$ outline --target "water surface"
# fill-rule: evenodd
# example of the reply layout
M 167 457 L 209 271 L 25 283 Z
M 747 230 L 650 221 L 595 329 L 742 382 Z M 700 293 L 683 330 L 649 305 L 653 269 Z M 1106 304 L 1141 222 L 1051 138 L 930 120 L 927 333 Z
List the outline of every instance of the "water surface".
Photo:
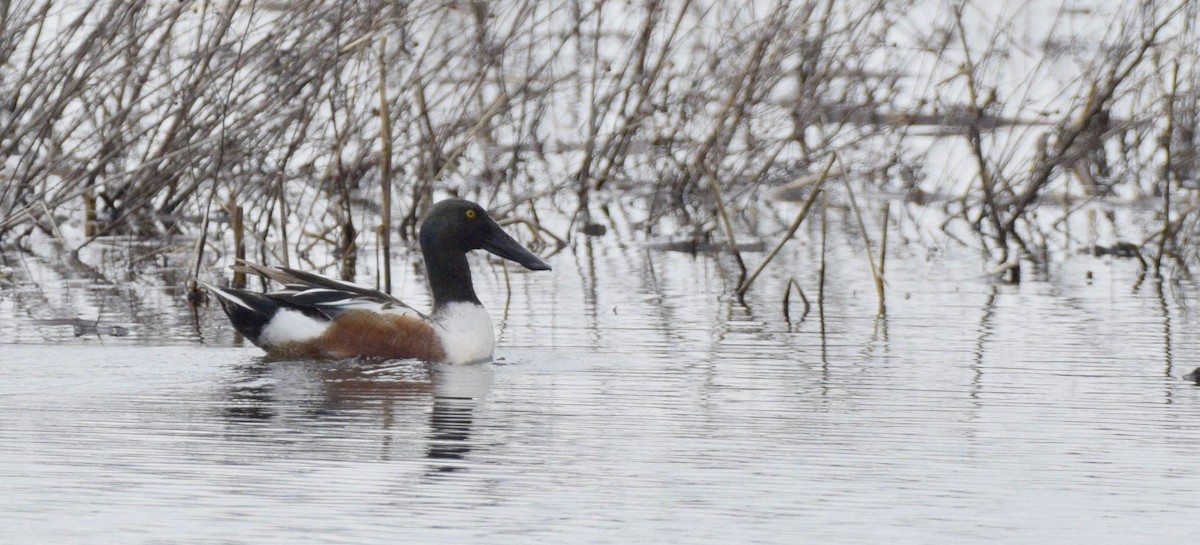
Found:
M 528 274 L 502 268 L 476 260 L 476 283 L 500 330 L 496 363 L 452 368 L 407 361 L 271 362 L 252 347 L 237 347 L 214 308 L 201 313 L 199 326 L 164 302 L 155 324 L 143 327 L 109 307 L 104 316 L 129 328 L 128 335 L 84 334 L 10 310 L 29 294 L 9 287 L 6 341 L 0 351 L 0 540 L 7 543 L 637 543 L 743 543 L 1180 542 L 1200 536 L 1194 505 L 1200 491 L 1200 387 L 1179 377 L 1200 363 L 1194 285 L 1137 283 L 1134 263 L 1076 255 L 1019 285 L 996 284 L 978 273 L 979 263 L 916 246 L 899 246 L 889 260 L 887 313 L 880 315 L 862 258 L 851 243 L 832 248 L 825 306 L 804 316 L 795 295 L 788 321 L 778 302 L 787 279 L 794 276 L 815 304 L 814 247 L 799 242 L 758 285 L 744 307 L 726 298 L 729 269 L 709 256 L 648 252 L 644 248 L 594 240 L 553 258 L 554 274 Z M 419 275 L 401 271 L 400 290 L 418 306 L 428 301 Z M 83 309 L 112 286 L 74 294 Z

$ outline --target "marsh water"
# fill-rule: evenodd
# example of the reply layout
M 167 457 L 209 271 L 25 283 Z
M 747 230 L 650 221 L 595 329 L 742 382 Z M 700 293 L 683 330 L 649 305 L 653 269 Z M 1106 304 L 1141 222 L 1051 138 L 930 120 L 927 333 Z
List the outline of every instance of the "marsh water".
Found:
M 731 299 L 729 256 L 656 251 L 612 237 L 585 240 L 549 258 L 553 273 L 528 273 L 475 256 L 475 283 L 499 330 L 495 363 L 450 367 L 407 361 L 268 361 L 253 346 L 239 346 L 214 305 L 192 316 L 168 277 L 147 280 L 140 271 L 121 284 L 88 280 L 64 258 L 8 255 L 16 266 L 0 296 L 0 543 L 939 543 L 1181 543 L 1199 537 L 1200 386 L 1181 377 L 1200 364 L 1199 291 L 1193 283 L 1138 281 L 1136 261 L 1071 253 L 1016 284 L 997 283 L 970 252 L 925 244 L 896 244 L 887 259 L 887 311 L 881 314 L 861 249 L 850 235 L 830 245 L 823 305 L 817 301 L 816 246 L 801 239 L 781 255 L 741 305 Z M 429 303 L 423 280 L 413 267 L 398 268 L 398 290 L 418 308 Z M 807 314 L 794 292 L 786 318 L 780 300 L 789 278 L 801 285 L 812 306 Z

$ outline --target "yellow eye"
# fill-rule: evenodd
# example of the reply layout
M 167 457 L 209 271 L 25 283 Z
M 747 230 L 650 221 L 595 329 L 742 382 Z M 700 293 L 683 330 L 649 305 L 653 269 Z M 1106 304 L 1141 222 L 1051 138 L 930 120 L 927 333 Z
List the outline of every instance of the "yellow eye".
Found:
M 474 219 L 476 216 L 476 212 L 473 210 L 467 210 L 465 214 L 467 219 Z

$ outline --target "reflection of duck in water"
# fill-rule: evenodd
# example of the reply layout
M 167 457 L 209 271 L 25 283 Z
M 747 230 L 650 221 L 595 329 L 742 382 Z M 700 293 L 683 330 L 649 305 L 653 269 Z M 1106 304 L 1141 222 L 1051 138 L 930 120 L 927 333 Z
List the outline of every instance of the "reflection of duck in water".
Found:
M 230 420 L 267 420 L 300 416 L 307 419 L 333 415 L 348 415 L 363 422 L 380 423 L 375 417 L 381 417 L 384 428 L 389 428 L 397 410 L 417 415 L 427 410 L 434 395 L 433 373 L 429 364 L 413 360 L 374 360 L 355 358 L 337 361 L 273 361 L 266 358 L 254 358 L 253 362 L 239 368 L 239 376 L 223 394 L 229 405 L 224 411 Z M 409 421 L 416 421 L 419 417 L 410 417 Z
M 464 460 L 477 445 L 471 439 L 476 412 L 482 400 L 486 398 L 492 384 L 493 370 L 491 366 L 481 365 L 466 366 L 439 366 L 434 373 L 434 385 L 435 389 L 426 456 L 429 460 L 453 461 Z M 457 471 L 460 466 L 442 465 L 435 469 L 443 473 Z
M 431 461 L 430 473 L 447 473 L 462 469 L 471 452 L 480 446 L 472 438 L 478 409 L 490 392 L 493 375 L 492 365 L 452 365 L 430 364 L 413 360 L 395 361 L 362 360 L 285 362 L 256 358 L 255 362 L 241 368 L 238 379 L 224 394 L 226 404 L 222 409 L 226 420 L 237 426 L 235 433 L 262 440 L 268 438 L 260 424 L 273 422 L 269 428 L 285 431 L 280 436 L 287 444 L 296 440 L 295 431 L 313 433 L 339 444 L 343 438 L 363 447 L 363 437 L 377 437 L 388 456 L 422 457 Z M 340 455 L 350 454 L 350 450 L 339 447 Z M 379 451 L 368 448 L 373 456 Z
M 1185 380 L 1190 380 L 1195 382 L 1200 386 L 1200 367 L 1198 367 L 1191 372 L 1181 377 Z
M 550 270 L 550 266 L 512 239 L 478 204 L 459 199 L 448 199 L 435 204 L 420 228 L 420 242 L 435 305 L 430 316 L 419 312 L 391 296 L 368 288 L 288 268 L 273 268 L 242 261 L 237 269 L 276 280 L 285 286 L 283 290 L 264 294 L 206 285 L 216 296 L 236 329 L 271 356 L 289 358 L 342 358 L 359 355 L 392 358 L 414 358 L 432 362 L 465 363 L 491 360 L 494 346 L 493 324 L 474 291 L 466 253 L 479 248 L 534 270 Z

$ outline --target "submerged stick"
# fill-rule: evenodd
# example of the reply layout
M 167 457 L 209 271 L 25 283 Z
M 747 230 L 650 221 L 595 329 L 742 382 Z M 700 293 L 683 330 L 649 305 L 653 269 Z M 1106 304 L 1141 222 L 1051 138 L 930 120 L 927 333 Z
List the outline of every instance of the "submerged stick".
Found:
M 799 284 L 793 275 L 789 280 L 785 288 L 785 292 L 783 298 L 783 313 L 786 320 L 790 321 L 790 296 L 793 286 L 800 297 L 804 305 L 804 311 L 800 317 L 802 321 L 810 312 L 811 306 L 808 300 Z
M 813 186 L 812 191 L 785 235 L 777 244 L 764 260 L 749 277 L 737 288 L 736 294 L 741 300 L 754 281 L 775 257 L 786 243 L 792 238 L 806 216 L 818 195 L 822 192 L 822 186 L 835 162 L 832 156 Z

